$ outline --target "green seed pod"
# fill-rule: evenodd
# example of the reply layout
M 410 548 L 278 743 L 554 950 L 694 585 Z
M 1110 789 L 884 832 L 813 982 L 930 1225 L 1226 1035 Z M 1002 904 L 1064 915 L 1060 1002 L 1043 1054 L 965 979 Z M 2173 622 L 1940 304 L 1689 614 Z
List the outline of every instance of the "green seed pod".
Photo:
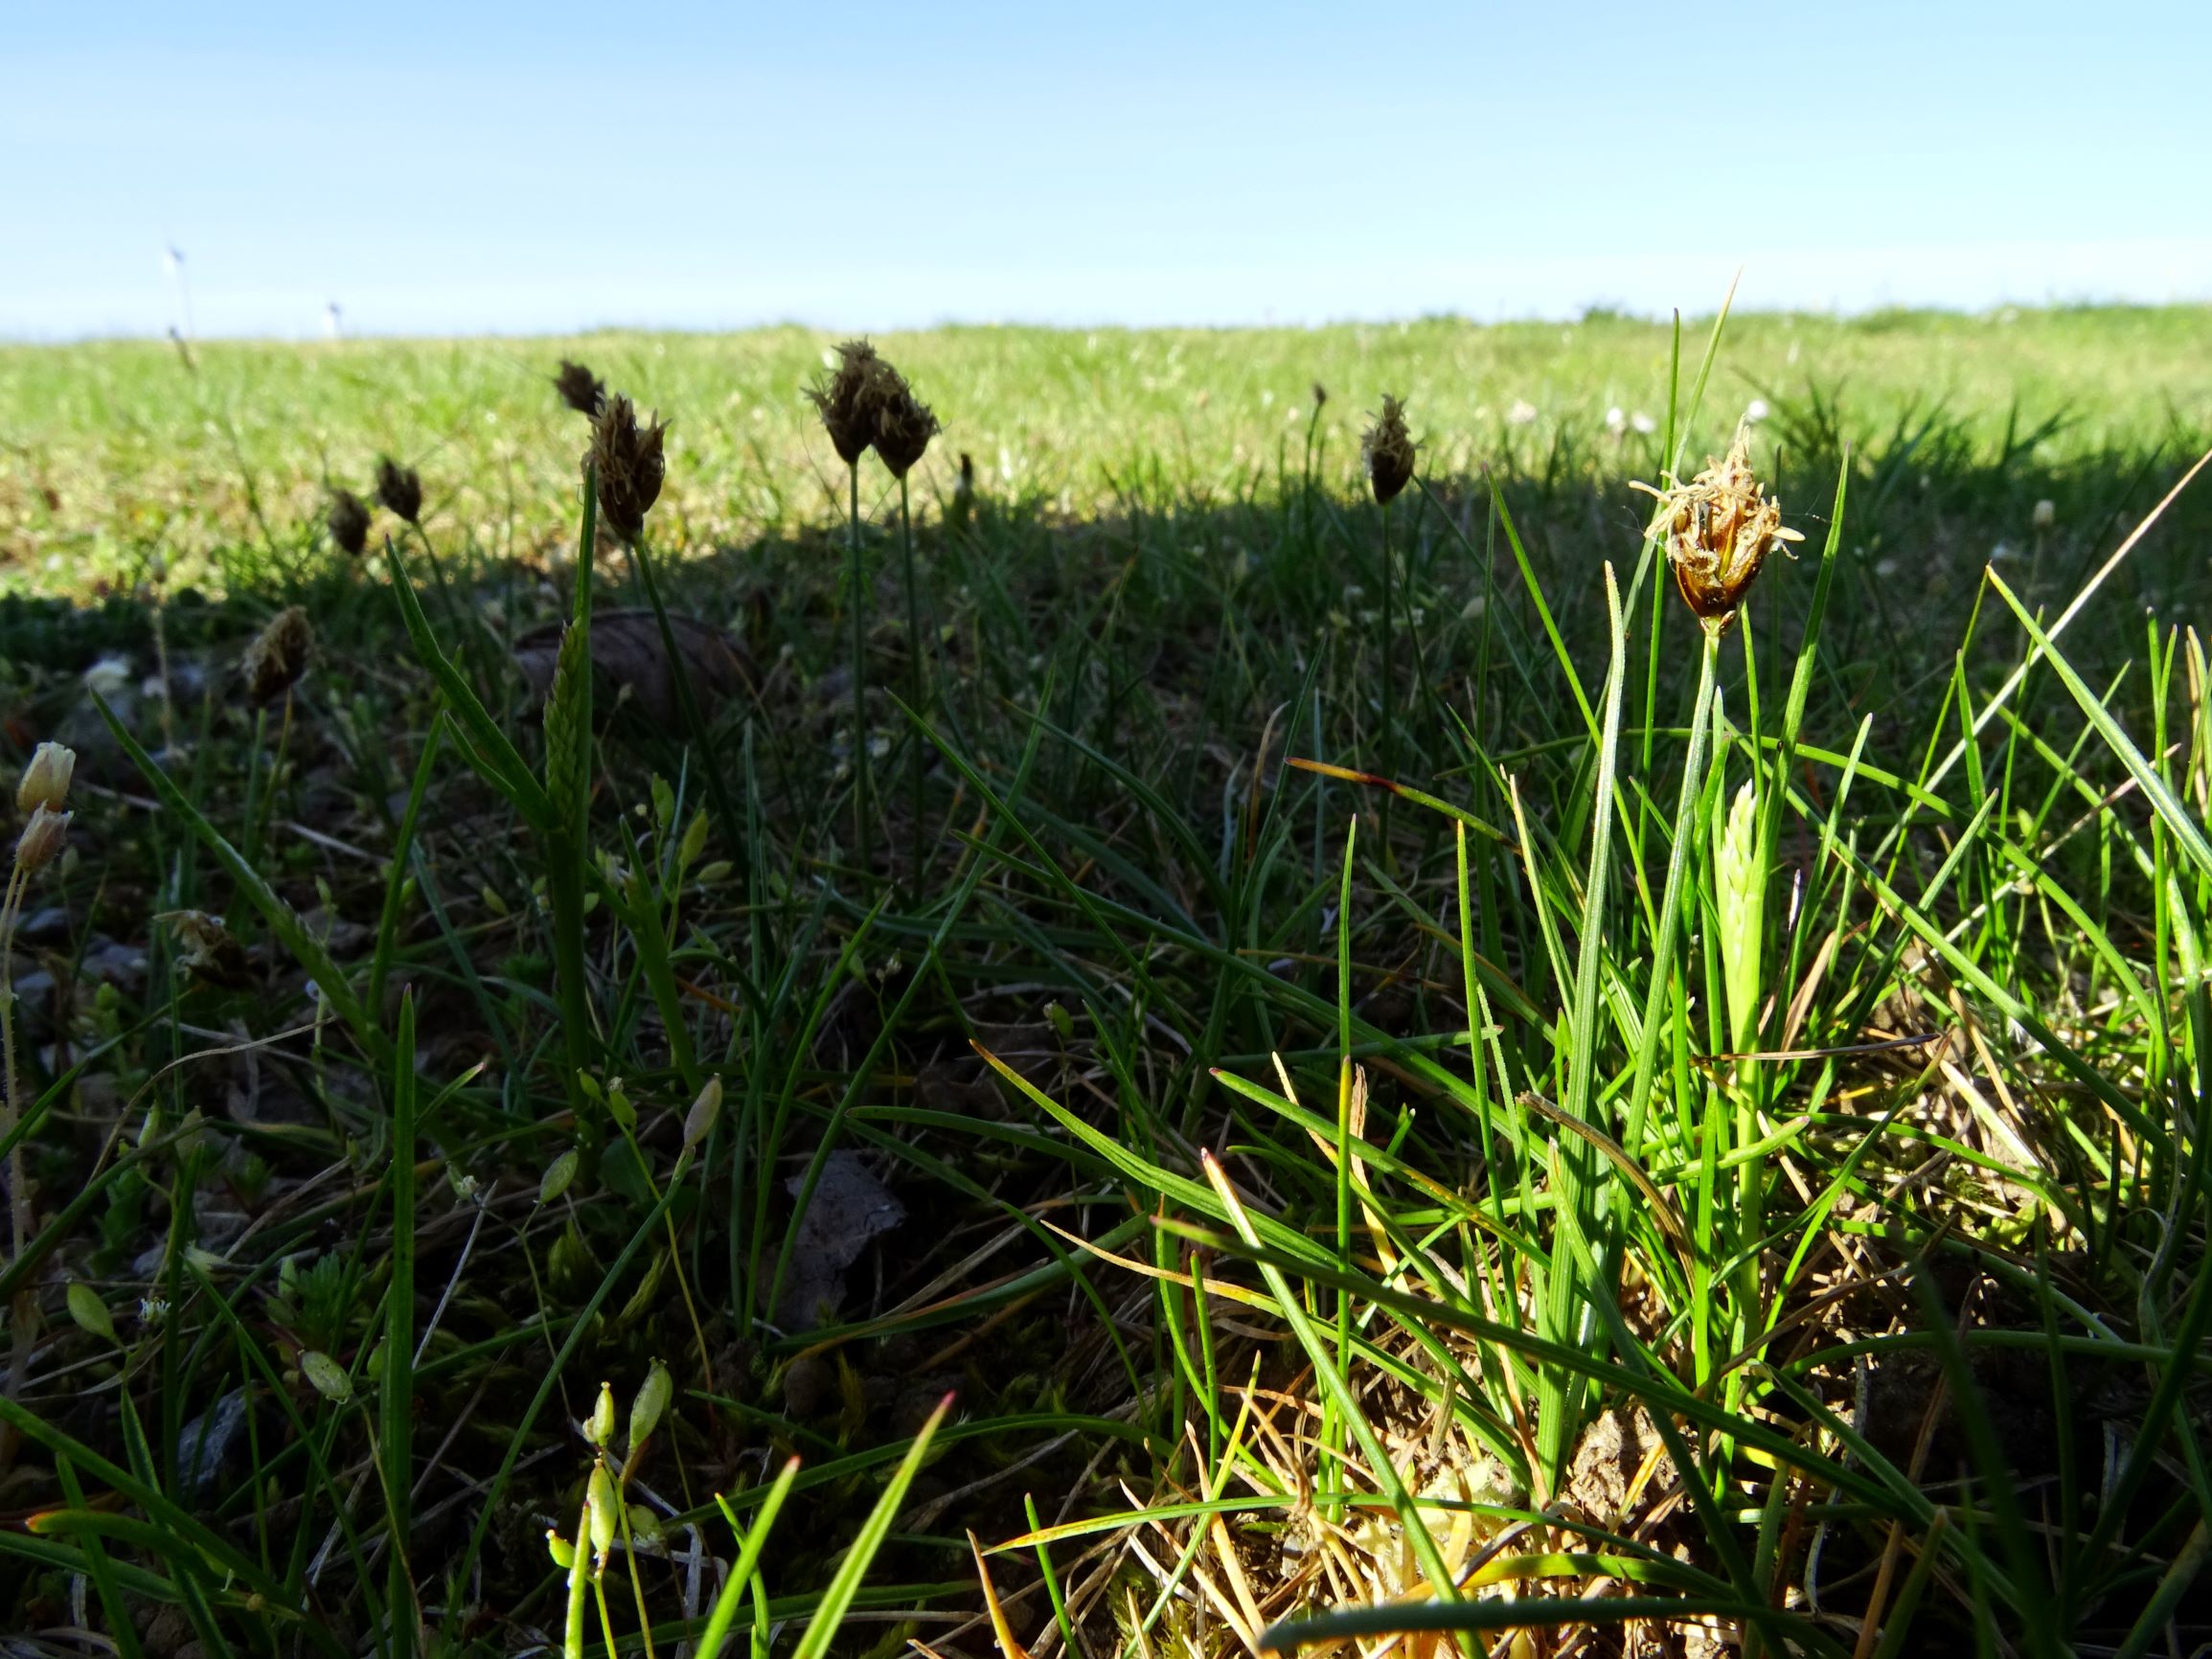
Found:
M 650 1366 L 648 1375 L 634 1397 L 628 1422 L 628 1456 L 634 1460 L 640 1447 L 656 1429 L 673 1399 L 673 1376 L 665 1365 L 656 1358 Z
M 80 1281 L 72 1281 L 67 1287 L 65 1295 L 67 1308 L 73 1320 L 81 1329 L 115 1346 L 120 1344 L 110 1312 L 97 1292 Z
M 310 1350 L 302 1352 L 299 1357 L 299 1369 L 311 1387 L 323 1398 L 342 1405 L 351 1399 L 353 1392 L 351 1379 L 345 1369 L 326 1353 Z
M 585 1426 L 585 1436 L 594 1445 L 604 1449 L 612 1442 L 616 1424 L 616 1407 L 610 1384 L 603 1382 L 593 1412 Z
M 604 1463 L 595 1464 L 588 1485 L 586 1505 L 591 1544 L 602 1566 L 618 1534 L 620 1510 L 612 1479 Z
M 703 1085 L 688 1112 L 684 1127 L 683 1151 L 689 1152 L 702 1143 L 712 1131 L 722 1102 L 723 1087 L 719 1077 L 710 1077 Z
M 580 1169 L 580 1155 L 576 1148 L 570 1148 L 559 1155 L 547 1169 L 541 1178 L 538 1200 L 541 1205 L 552 1202 L 563 1194 L 574 1182 Z
M 702 809 L 694 815 L 687 826 L 678 850 L 678 875 L 697 859 L 705 845 L 709 830 L 709 824 L 706 812 Z
M 576 1549 L 572 1542 L 560 1536 L 557 1531 L 548 1528 L 546 1537 L 550 1556 L 558 1567 L 564 1571 L 573 1570 L 576 1560 Z

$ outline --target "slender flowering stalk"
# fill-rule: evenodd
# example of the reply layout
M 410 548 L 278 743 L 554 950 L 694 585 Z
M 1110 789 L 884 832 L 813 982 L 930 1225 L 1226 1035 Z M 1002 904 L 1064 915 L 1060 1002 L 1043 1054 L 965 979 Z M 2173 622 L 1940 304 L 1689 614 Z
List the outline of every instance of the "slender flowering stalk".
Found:
M 287 748 L 292 711 L 291 690 L 306 671 L 312 652 L 313 631 L 302 607 L 290 606 L 278 613 L 252 643 L 240 663 L 247 700 L 255 710 L 254 742 L 247 789 L 247 857 L 257 857 Z M 278 745 L 263 789 L 261 761 L 268 706 L 283 698 Z
M 925 693 L 924 644 L 920 623 L 908 476 L 941 427 L 931 409 L 915 398 L 906 380 L 886 362 L 878 366 L 878 390 L 873 401 L 875 446 L 879 457 L 899 481 L 904 599 L 907 618 L 908 704 L 918 718 L 924 712 Z M 918 736 L 909 742 L 910 875 L 919 890 L 924 853 L 923 756 Z
M 1382 566 L 1380 641 L 1382 762 L 1385 775 L 1396 778 L 1399 752 L 1395 712 L 1394 590 L 1395 563 L 1390 543 L 1390 505 L 1413 476 L 1417 452 L 1406 424 L 1401 400 L 1386 394 L 1379 415 L 1363 438 L 1363 449 L 1372 491 L 1380 511 Z M 1383 855 L 1389 856 L 1390 794 L 1386 791 L 1380 804 Z
M 22 1143 L 15 1139 L 20 1114 L 13 1021 L 12 944 L 24 897 L 33 877 L 61 855 L 71 816 L 65 806 L 77 761 L 73 750 L 52 741 L 38 745 L 17 786 L 16 803 L 29 819 L 17 842 L 4 895 L 0 895 L 0 1140 L 13 1140 L 7 1157 L 11 1261 L 21 1262 L 31 1233 L 31 1206 Z M 34 1292 L 26 1284 L 13 1307 L 13 1344 L 6 1392 L 12 1399 L 19 1391 L 32 1346 Z
M 848 568 L 848 602 L 852 612 L 852 658 L 850 670 L 854 699 L 853 751 L 855 843 L 861 870 L 872 866 L 865 648 L 867 616 L 862 584 L 861 533 L 857 487 L 858 460 L 874 441 L 874 402 L 878 394 L 880 360 L 871 344 L 863 339 L 844 342 L 837 349 L 838 364 L 833 374 L 808 389 L 835 452 L 848 466 L 850 547 Z
M 379 459 L 375 480 L 375 493 L 378 504 L 390 511 L 411 530 L 423 551 L 446 625 L 460 641 L 477 676 L 480 693 L 490 698 L 499 679 L 496 664 L 489 655 L 475 618 L 466 612 L 449 586 L 444 567 L 422 521 L 423 489 L 418 470 L 401 466 L 388 455 Z

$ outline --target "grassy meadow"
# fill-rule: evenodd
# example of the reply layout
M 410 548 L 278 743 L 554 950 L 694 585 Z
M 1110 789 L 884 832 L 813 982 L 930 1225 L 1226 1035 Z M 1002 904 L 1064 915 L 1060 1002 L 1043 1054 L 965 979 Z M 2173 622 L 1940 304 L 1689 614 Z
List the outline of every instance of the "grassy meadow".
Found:
M 2210 483 L 2178 488 L 2212 442 L 2212 312 L 2178 308 L 1477 326 L 1455 321 L 1245 332 L 951 329 L 876 341 L 945 426 L 901 483 L 871 453 L 850 473 L 805 393 L 836 367 L 835 339 L 799 330 L 540 340 L 0 347 L 0 767 L 69 744 L 66 851 L 34 821 L 0 908 L 9 1210 L 0 1387 L 0 1625 L 36 1653 L 319 1654 L 1194 1655 L 2187 1653 L 2212 1638 L 2212 1274 Z M 1721 631 L 1679 597 L 1651 493 L 1725 452 L 1737 429 L 1790 531 Z M 551 385 L 565 357 L 668 420 L 665 485 L 627 535 L 622 461 Z M 1360 446 L 1385 394 L 1405 399 L 1414 480 L 1379 507 Z M 332 540 L 337 490 L 373 509 L 362 554 Z

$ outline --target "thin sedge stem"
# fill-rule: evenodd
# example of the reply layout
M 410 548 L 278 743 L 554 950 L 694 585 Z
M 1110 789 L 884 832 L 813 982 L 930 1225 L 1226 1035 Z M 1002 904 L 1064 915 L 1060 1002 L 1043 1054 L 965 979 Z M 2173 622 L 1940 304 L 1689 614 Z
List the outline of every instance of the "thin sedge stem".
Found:
M 857 486 L 857 459 L 849 465 L 849 513 L 850 534 L 848 602 L 852 611 L 852 677 L 854 697 L 853 757 L 855 842 L 858 867 L 864 874 L 873 868 L 866 707 L 865 640 L 866 611 L 862 589 L 861 538 Z
M 1629 1097 L 1630 1114 L 1625 1144 L 1633 1154 L 1641 1148 L 1659 1041 L 1664 1006 L 1672 975 L 1690 846 L 1694 838 L 1694 816 L 1706 783 L 1712 707 L 1716 686 L 1719 642 L 1709 631 L 1700 629 L 1699 679 L 1694 700 L 1670 859 L 1653 947 L 1653 958 L 1632 1081 Z
M 903 472 L 899 478 L 904 593 L 907 619 L 908 702 L 916 718 L 924 715 L 924 668 L 908 480 Z M 908 743 L 910 798 L 910 854 L 909 876 L 919 896 L 922 881 L 924 841 L 923 832 L 924 792 L 923 744 L 917 733 Z
M 1381 751 L 1383 775 L 1397 781 L 1399 749 L 1395 715 L 1394 659 L 1394 563 L 1390 540 L 1391 504 L 1387 500 L 1380 503 L 1382 573 L 1380 666 L 1381 679 Z M 1389 856 L 1392 793 L 1384 790 L 1380 804 L 1380 848 L 1387 868 Z
M 18 864 L 11 869 L 4 900 L 0 900 L 0 1068 L 6 1095 L 0 1102 L 0 1140 L 12 1137 L 20 1117 L 15 1057 L 12 972 L 12 945 L 22 896 L 28 884 L 28 873 Z M 8 1158 L 9 1200 L 11 1248 L 11 1262 L 23 1260 L 29 1230 L 22 1146 L 19 1141 L 10 1148 Z

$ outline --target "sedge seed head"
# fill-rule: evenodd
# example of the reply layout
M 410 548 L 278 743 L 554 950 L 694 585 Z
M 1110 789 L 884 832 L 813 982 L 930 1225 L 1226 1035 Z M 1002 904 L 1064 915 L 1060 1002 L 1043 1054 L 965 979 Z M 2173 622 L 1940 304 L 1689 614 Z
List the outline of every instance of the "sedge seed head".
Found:
M 878 455 L 895 477 L 903 478 L 921 458 L 941 427 L 932 411 L 916 398 L 906 380 L 889 363 L 878 361 L 873 407 L 873 442 Z
M 28 874 L 42 869 L 59 855 L 66 844 L 67 829 L 73 815 L 67 811 L 57 811 L 42 805 L 34 809 L 16 845 L 14 855 L 15 867 Z
M 619 394 L 609 397 L 593 420 L 592 439 L 584 460 L 596 470 L 600 515 L 612 533 L 632 546 L 642 538 L 646 516 L 659 496 L 665 478 L 665 423 L 655 416 L 642 426 L 629 398 Z
M 604 382 L 580 362 L 563 358 L 552 381 L 560 398 L 569 408 L 588 417 L 596 418 L 604 407 L 606 396 Z
M 57 742 L 46 741 L 38 744 L 21 777 L 16 794 L 18 811 L 29 814 L 42 807 L 58 811 L 64 807 L 74 773 L 77 757 L 74 750 Z
M 1688 484 L 1676 482 L 1664 490 L 1639 482 L 1632 487 L 1657 498 L 1652 533 L 1664 538 L 1665 551 L 1681 597 L 1707 630 L 1717 637 L 1727 629 L 1770 552 L 1803 539 L 1801 533 L 1783 527 L 1779 499 L 1767 495 L 1750 466 L 1751 426 L 1744 422 L 1725 457 L 1712 462 Z
M 365 550 L 372 520 L 370 509 L 358 496 L 341 489 L 332 490 L 326 517 L 327 528 L 332 541 L 339 549 L 353 557 L 360 557 Z
M 1402 404 L 1399 398 L 1385 395 L 1382 399 L 1380 411 L 1364 436 L 1363 450 L 1374 499 L 1379 503 L 1387 503 L 1402 490 L 1413 475 L 1418 451 L 1406 425 Z
M 419 474 L 414 468 L 401 466 L 388 456 L 379 459 L 376 479 L 376 494 L 380 503 L 405 522 L 419 526 L 422 498 L 422 489 Z
M 837 454 L 849 466 L 855 465 L 875 439 L 874 403 L 879 385 L 878 372 L 883 366 L 872 344 L 865 339 L 845 341 L 835 349 L 839 361 L 834 372 L 807 389 Z
M 256 707 L 270 703 L 288 691 L 304 675 L 312 652 L 313 633 L 304 609 L 290 605 L 274 617 L 249 647 L 241 662 L 248 702 Z

